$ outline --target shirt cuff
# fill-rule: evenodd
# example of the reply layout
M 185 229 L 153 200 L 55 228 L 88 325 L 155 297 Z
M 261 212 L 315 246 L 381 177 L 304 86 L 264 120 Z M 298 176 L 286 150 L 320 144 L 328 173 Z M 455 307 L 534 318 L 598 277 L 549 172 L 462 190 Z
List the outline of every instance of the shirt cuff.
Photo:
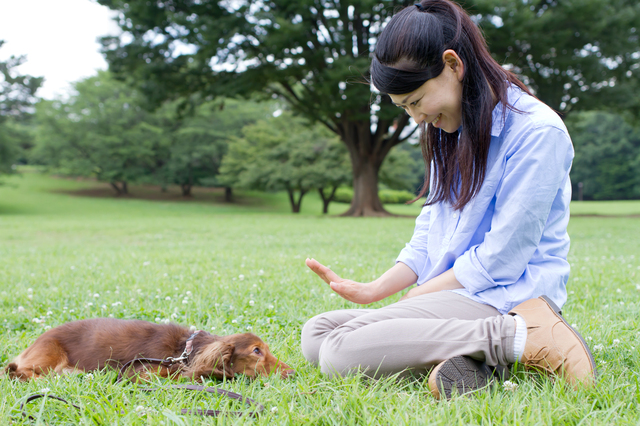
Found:
M 473 295 L 490 288 L 498 286 L 497 284 L 491 277 L 481 263 L 476 254 L 475 250 L 478 246 L 474 246 L 467 251 L 455 261 L 453 268 L 454 275 L 459 282 Z

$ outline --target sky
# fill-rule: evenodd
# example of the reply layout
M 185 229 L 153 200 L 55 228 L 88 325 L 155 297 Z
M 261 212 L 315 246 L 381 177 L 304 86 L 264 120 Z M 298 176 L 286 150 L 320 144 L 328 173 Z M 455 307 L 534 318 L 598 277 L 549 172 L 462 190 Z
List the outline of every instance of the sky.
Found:
M 4 60 L 12 55 L 19 56 L 25 54 L 27 61 L 17 69 L 22 74 L 45 77 L 45 82 L 37 94 L 45 99 L 52 99 L 57 96 L 65 97 L 71 90 L 70 84 L 83 78 L 95 75 L 97 70 L 107 69 L 107 64 L 99 51 L 100 45 L 97 40 L 100 36 L 120 34 L 120 30 L 113 20 L 115 13 L 91 0 L 0 0 L 0 40 L 5 40 L 5 44 L 0 48 L 0 60 Z

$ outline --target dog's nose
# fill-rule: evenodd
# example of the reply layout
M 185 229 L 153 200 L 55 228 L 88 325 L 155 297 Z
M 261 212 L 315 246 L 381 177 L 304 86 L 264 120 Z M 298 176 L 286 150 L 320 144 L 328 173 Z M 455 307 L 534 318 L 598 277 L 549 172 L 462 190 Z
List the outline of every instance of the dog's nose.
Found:
M 284 370 L 281 373 L 283 378 L 292 378 L 295 374 L 295 370 L 291 368 Z

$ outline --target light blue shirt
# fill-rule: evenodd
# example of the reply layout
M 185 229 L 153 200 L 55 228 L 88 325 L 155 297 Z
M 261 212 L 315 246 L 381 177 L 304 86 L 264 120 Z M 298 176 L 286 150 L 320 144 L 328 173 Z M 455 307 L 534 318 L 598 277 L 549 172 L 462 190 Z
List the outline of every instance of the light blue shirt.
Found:
M 479 302 L 493 306 L 504 315 L 523 301 L 543 295 L 550 297 L 560 307 L 566 302 L 566 289 L 570 268 L 567 258 L 570 242 L 567 230 L 571 192 L 569 173 L 573 157 L 573 147 L 565 125 L 556 113 L 540 101 L 513 86 L 508 90 L 508 103 L 521 112 L 505 109 L 500 102 L 494 110 L 490 145 L 485 179 L 479 192 L 461 211 L 456 211 L 446 202 L 424 207 L 417 218 L 414 234 L 397 259 L 412 269 L 418 276 L 418 286 L 452 268 L 456 278 L 465 288 L 453 291 Z

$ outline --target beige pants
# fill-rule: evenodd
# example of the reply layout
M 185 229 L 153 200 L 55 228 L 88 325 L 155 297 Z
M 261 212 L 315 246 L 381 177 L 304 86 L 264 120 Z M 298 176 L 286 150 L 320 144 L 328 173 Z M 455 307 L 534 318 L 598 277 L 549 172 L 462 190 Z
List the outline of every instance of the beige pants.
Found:
M 345 375 L 354 370 L 362 370 L 368 375 L 376 377 L 398 373 L 425 374 L 435 365 L 454 356 L 463 355 L 485 361 L 490 365 L 508 365 L 514 363 L 514 338 L 516 323 L 512 317 L 502 315 L 493 307 L 478 303 L 468 298 L 449 291 L 444 291 L 415 297 L 377 309 L 355 309 L 332 311 L 315 316 L 306 323 L 302 331 L 302 352 L 307 360 L 320 366 L 323 373 L 331 375 Z

